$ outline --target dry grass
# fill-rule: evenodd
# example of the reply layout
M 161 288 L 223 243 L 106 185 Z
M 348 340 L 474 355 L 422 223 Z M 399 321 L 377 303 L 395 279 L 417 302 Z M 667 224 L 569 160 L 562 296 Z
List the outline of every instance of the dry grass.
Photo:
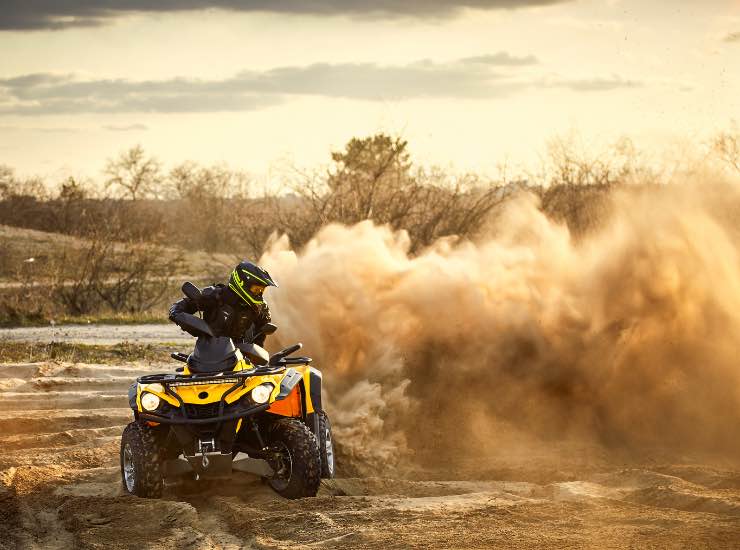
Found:
M 42 263 L 61 258 L 61 252 L 65 250 L 84 250 L 90 246 L 90 239 L 57 233 L 0 224 L 0 283 L 11 281 L 15 276 L 19 267 L 30 258 L 34 258 L 34 263 L 38 262 Z M 222 253 L 211 253 L 201 250 L 189 250 L 172 246 L 163 246 L 163 252 L 166 259 L 173 260 L 178 257 L 184 257 L 184 271 L 181 275 L 195 278 L 221 280 L 233 267 L 234 255 Z
M 27 362 L 44 362 L 48 361 L 78 363 L 91 363 L 114 364 L 122 362 L 144 361 L 150 363 L 162 362 L 168 356 L 170 347 L 165 345 L 135 344 L 125 342 L 113 345 L 91 345 L 57 342 L 45 343 L 0 341 L 0 363 Z

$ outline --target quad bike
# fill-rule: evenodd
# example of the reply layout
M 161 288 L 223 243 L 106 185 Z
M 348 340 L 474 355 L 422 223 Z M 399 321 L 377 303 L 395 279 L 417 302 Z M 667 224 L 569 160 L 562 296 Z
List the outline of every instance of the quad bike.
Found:
M 154 498 L 161 496 L 165 481 L 184 477 L 209 479 L 229 476 L 235 471 L 260 475 L 280 495 L 292 499 L 316 495 L 321 479 L 334 477 L 335 465 L 330 422 L 322 406 L 322 373 L 309 365 L 310 357 L 288 357 L 302 347 L 300 343 L 269 356 L 267 351 L 253 343 L 235 345 L 229 337 L 215 337 L 204 319 L 182 312 L 176 319 L 179 325 L 198 337 L 193 354 L 173 353 L 172 358 L 187 364 L 170 374 L 156 374 L 139 377 L 129 390 L 129 403 L 135 418 L 123 431 L 120 450 L 122 483 L 125 491 L 136 496 Z M 196 300 L 201 293 L 192 283 L 184 283 L 182 292 Z M 252 338 L 275 332 L 276 326 L 268 322 Z

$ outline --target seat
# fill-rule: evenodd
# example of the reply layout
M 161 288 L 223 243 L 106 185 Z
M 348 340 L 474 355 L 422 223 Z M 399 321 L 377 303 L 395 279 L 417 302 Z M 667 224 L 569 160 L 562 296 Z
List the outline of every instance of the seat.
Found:
M 230 337 L 199 337 L 196 342 L 194 350 L 189 356 L 187 361 L 190 372 L 197 374 L 213 374 L 232 370 L 238 361 L 236 353 L 236 349 Z

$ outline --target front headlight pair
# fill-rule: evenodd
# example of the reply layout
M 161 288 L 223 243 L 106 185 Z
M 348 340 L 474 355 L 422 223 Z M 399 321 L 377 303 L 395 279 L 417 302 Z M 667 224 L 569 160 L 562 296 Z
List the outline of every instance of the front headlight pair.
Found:
M 253 402 L 257 404 L 265 404 L 269 399 L 274 387 L 272 384 L 266 383 L 255 387 L 251 390 L 250 395 Z M 155 410 L 160 406 L 161 400 L 157 395 L 144 391 L 141 396 L 141 404 L 144 409 L 151 412 Z M 155 391 L 160 391 L 159 388 L 152 387 L 154 386 L 162 387 L 160 384 L 152 384 L 146 389 L 151 389 Z M 160 390 L 164 391 L 163 386 Z

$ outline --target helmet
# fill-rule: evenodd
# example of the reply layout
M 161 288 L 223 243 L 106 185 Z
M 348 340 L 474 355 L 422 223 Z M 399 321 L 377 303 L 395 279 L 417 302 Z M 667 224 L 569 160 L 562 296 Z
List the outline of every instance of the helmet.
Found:
M 265 288 L 269 286 L 278 287 L 278 285 L 271 277 L 267 271 L 251 262 L 244 260 L 235 267 L 230 276 L 228 286 L 240 299 L 244 304 L 256 310 L 260 310 L 264 304 L 263 297 L 263 292 Z

